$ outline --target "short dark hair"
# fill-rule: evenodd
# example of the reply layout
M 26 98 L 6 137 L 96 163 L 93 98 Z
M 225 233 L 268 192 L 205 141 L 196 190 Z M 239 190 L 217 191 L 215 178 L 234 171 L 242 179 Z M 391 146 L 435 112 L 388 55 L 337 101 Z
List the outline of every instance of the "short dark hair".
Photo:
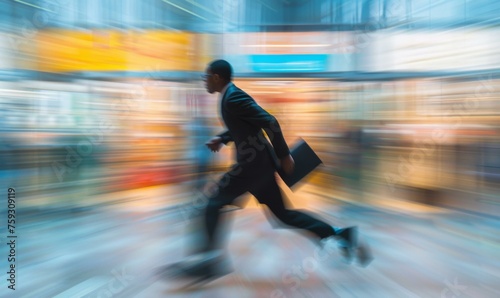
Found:
M 224 60 L 214 60 L 216 61 L 212 61 L 209 65 L 210 71 L 214 74 L 218 74 L 219 76 L 227 81 L 231 81 L 233 73 L 231 65 L 226 61 Z

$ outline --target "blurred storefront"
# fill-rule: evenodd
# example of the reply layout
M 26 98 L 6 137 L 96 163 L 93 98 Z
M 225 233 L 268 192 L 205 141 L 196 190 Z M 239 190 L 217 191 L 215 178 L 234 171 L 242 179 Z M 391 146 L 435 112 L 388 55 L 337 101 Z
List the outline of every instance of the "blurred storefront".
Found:
M 60 13 L 46 1 L 39 5 L 1 4 L 9 9 L 0 23 L 0 77 L 2 92 L 1 104 L 6 116 L 1 119 L 5 137 L 2 147 L 6 162 L 3 174 L 32 192 L 49 192 L 31 202 L 42 205 L 68 200 L 82 201 L 94 194 L 137 188 L 188 182 L 196 175 L 197 160 L 211 165 L 210 172 L 219 173 L 232 162 L 233 148 L 206 159 L 198 145 L 204 136 L 221 131 L 216 97 L 206 93 L 199 76 L 211 59 L 224 58 L 233 64 L 237 84 L 280 119 L 289 144 L 300 137 L 310 142 L 324 162 L 310 181 L 335 197 L 345 197 L 356 202 L 377 204 L 386 199 L 462 208 L 489 213 L 499 203 L 496 195 L 499 174 L 497 157 L 500 57 L 498 50 L 498 27 L 465 16 L 450 29 L 439 19 L 429 17 L 428 23 L 421 21 L 422 11 L 433 11 L 444 4 L 421 8 L 421 1 L 406 1 L 397 7 L 385 1 L 379 7 L 370 1 L 325 1 L 320 5 L 307 2 L 286 5 L 273 2 L 265 6 L 259 1 L 249 3 L 225 1 L 216 4 L 192 5 L 191 10 L 181 12 L 171 3 L 142 3 L 127 0 L 124 6 L 68 1 L 68 14 Z M 72 189 L 79 184 L 84 191 L 54 196 L 50 189 Z M 476 4 L 467 4 L 483 18 L 489 14 Z M 297 19 L 291 24 L 281 24 L 290 19 L 284 12 L 290 12 Z M 195 128 L 194 121 L 201 120 L 208 129 Z M 79 11 L 87 17 L 81 25 Z M 491 1 L 492 12 L 498 6 Z

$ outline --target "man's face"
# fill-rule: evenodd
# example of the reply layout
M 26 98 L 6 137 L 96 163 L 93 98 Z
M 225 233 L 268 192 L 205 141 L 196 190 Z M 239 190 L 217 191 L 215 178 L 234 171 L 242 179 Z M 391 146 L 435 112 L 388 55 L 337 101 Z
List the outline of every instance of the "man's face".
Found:
M 205 75 L 202 76 L 204 81 L 207 92 L 211 94 L 215 92 L 216 87 L 215 76 L 208 67 L 205 72 Z

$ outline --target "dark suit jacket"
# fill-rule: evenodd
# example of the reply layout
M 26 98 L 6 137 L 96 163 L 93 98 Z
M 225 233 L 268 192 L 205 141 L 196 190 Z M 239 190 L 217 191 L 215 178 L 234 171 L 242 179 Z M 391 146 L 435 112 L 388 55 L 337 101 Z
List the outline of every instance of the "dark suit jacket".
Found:
M 232 83 L 227 89 L 221 100 L 221 116 L 228 130 L 220 135 L 224 144 L 234 140 L 236 148 L 236 154 L 238 165 L 251 167 L 265 164 L 269 164 L 276 168 L 277 164 L 277 159 L 287 156 L 290 152 L 282 133 L 281 128 L 276 118 L 270 114 L 258 105 L 253 98 Z M 264 129 L 273 146 L 272 147 L 263 133 Z

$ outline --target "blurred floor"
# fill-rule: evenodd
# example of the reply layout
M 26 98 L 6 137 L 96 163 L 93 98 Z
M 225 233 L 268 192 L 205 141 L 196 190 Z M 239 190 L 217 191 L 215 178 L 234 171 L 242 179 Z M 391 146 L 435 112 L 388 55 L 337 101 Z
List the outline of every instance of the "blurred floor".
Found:
M 500 221 L 494 218 L 480 217 L 444 209 L 422 209 L 411 212 L 409 208 L 373 208 L 331 199 L 320 190 L 306 185 L 290 196 L 297 206 L 316 212 L 323 218 L 336 225 L 358 225 L 363 235 L 370 243 L 376 259 L 367 269 L 343 263 L 336 252 L 323 259 L 316 249 L 316 244 L 292 230 L 273 229 L 261 209 L 249 204 L 248 208 L 228 212 L 232 217 L 229 251 L 235 272 L 198 289 L 184 290 L 179 282 L 154 276 L 155 268 L 178 260 L 184 256 L 192 240 L 189 236 L 190 225 L 179 208 L 164 208 L 168 196 L 183 196 L 179 189 L 155 188 L 133 190 L 137 199 L 80 210 L 19 214 L 18 275 L 16 297 L 278 297 L 500 297 L 500 234 Z

